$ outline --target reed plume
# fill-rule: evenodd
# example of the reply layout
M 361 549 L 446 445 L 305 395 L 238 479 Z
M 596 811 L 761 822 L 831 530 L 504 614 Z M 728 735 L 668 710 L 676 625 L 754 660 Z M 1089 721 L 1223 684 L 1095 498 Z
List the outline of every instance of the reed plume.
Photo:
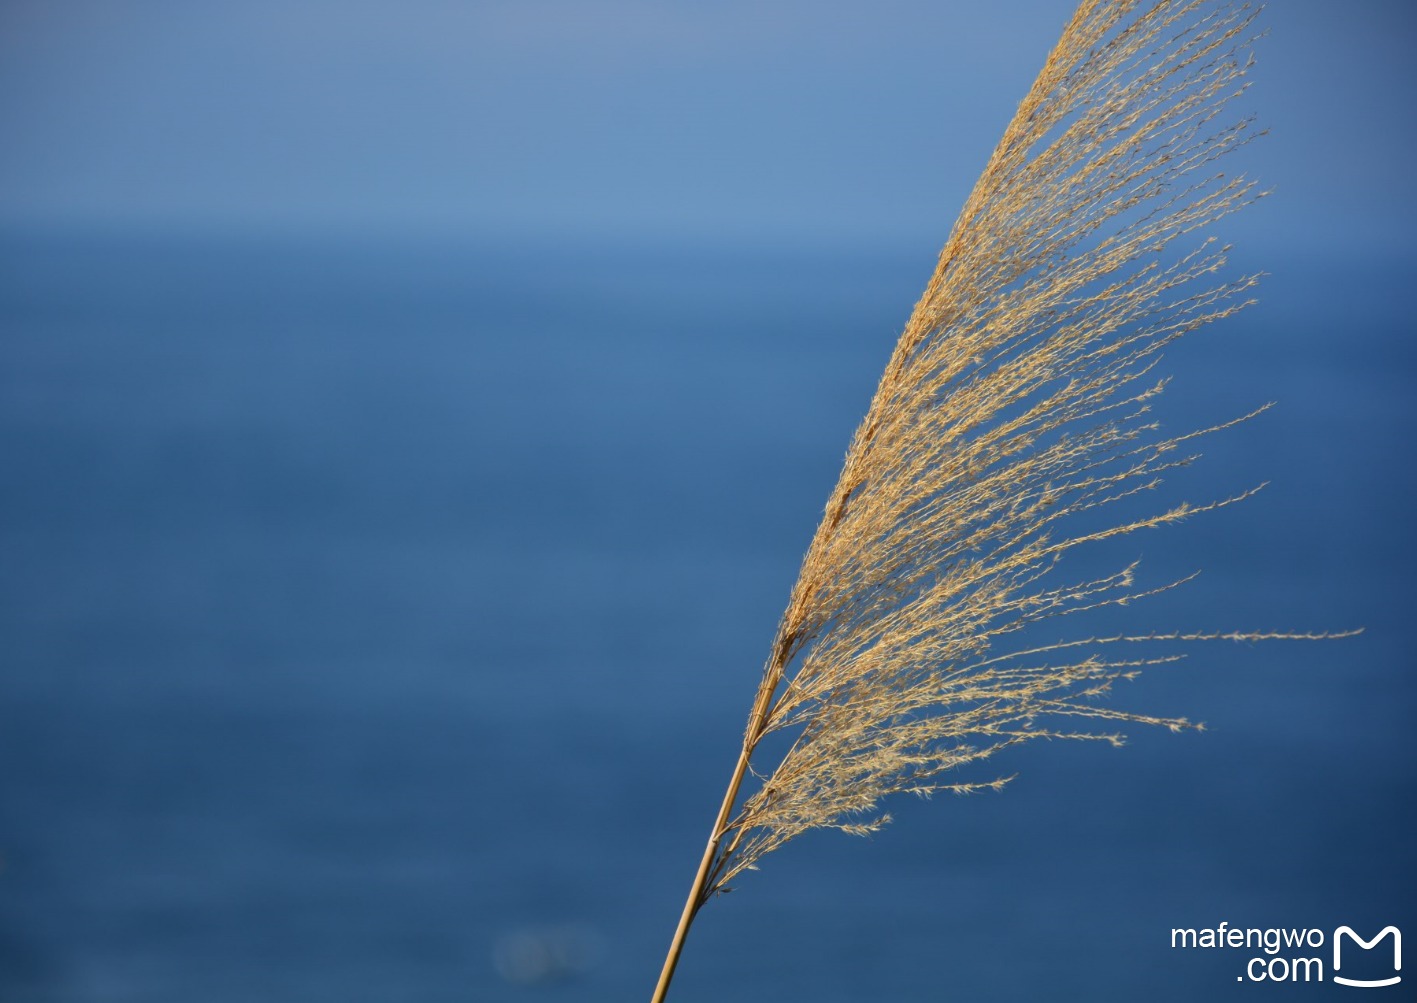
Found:
M 1221 638 L 1245 640 L 1326 635 L 1158 633 L 1027 644 L 1020 632 L 1044 620 L 1120 605 L 1181 583 L 1141 588 L 1134 565 L 1088 580 L 1065 580 L 1059 559 L 1078 546 L 1165 525 L 1237 501 L 1248 494 L 1111 521 L 1077 517 L 1153 490 L 1167 471 L 1192 462 L 1195 439 L 1241 420 L 1168 438 L 1148 415 L 1165 382 L 1155 371 L 1164 345 L 1245 307 L 1256 276 L 1222 277 L 1227 250 L 1205 231 L 1258 196 L 1253 182 L 1221 172 L 1215 162 L 1254 136 L 1252 120 L 1221 118 L 1245 85 L 1255 10 L 1213 0 L 1085 0 L 1072 17 L 969 196 L 886 367 L 802 564 L 763 671 L 737 761 L 653 999 L 663 1000 L 691 921 L 705 901 L 768 853 L 810 828 L 869 833 L 886 821 L 879 804 L 890 794 L 1000 786 L 953 780 L 949 773 L 1015 744 L 1043 737 L 1121 742 L 1116 727 L 1132 723 L 1187 728 L 1188 721 L 1118 710 L 1096 701 L 1118 679 L 1177 656 L 1173 642 Z M 766 765 L 753 759 L 766 736 L 782 732 L 780 759 Z M 749 773 L 756 788 L 739 798 Z

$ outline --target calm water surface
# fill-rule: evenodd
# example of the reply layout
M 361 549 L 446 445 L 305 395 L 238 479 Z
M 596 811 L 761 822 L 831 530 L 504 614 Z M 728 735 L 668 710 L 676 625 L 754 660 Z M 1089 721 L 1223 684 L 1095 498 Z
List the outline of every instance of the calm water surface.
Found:
M 729 768 L 766 644 L 846 444 L 930 259 L 849 249 L 391 245 L 27 234 L 0 241 L 0 763 L 0 998 L 17 1003 L 634 1000 L 647 997 Z M 1097 557 L 1143 562 L 1155 582 L 1203 567 L 1202 579 L 1115 625 L 1279 629 L 1368 628 L 1360 639 L 1319 644 L 1204 647 L 1117 694 L 1125 706 L 1206 720 L 1205 735 L 1136 734 L 1127 751 L 1039 744 L 997 766 L 1019 777 L 1006 793 L 892 806 L 898 822 L 867 842 L 824 833 L 793 844 L 701 916 L 676 982 L 675 1000 L 903 1001 L 1085 999 L 1327 998 L 1336 987 L 1236 985 L 1250 951 L 1173 951 L 1169 931 L 1182 926 L 1417 928 L 1413 643 L 1413 322 L 1396 267 L 1272 262 L 1262 306 L 1172 352 L 1168 427 L 1192 426 L 1278 400 L 1277 410 L 1206 445 L 1207 460 L 1168 484 L 1166 502 L 1215 498 L 1272 480 L 1257 499 Z

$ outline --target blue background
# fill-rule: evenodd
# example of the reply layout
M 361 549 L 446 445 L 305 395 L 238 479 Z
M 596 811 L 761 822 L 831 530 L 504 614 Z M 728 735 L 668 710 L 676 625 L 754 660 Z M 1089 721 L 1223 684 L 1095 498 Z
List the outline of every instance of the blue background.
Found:
M 647 997 L 721 793 L 771 633 L 848 439 L 959 205 L 1070 11 L 1066 3 L 945 4 L 385 3 L 75 3 L 0 7 L 0 998 L 17 1001 L 617 1000 Z M 1202 646 L 1117 693 L 1117 705 L 1206 721 L 1205 734 L 1135 733 L 1127 750 L 1038 743 L 975 775 L 1020 774 L 1003 793 L 892 804 L 897 823 L 869 841 L 812 833 L 776 854 L 696 923 L 672 1000 L 819 1000 L 1324 998 L 1351 989 L 1237 984 L 1251 951 L 1172 951 L 1172 927 L 1400 927 L 1417 938 L 1413 530 L 1414 16 L 1403 3 L 1274 4 L 1245 99 L 1273 133 L 1242 156 L 1274 194 L 1228 227 L 1239 269 L 1268 271 L 1259 306 L 1176 347 L 1162 420 L 1179 431 L 1278 401 L 1278 408 L 1220 438 L 1155 501 L 1208 500 L 1271 481 L 1257 498 L 1099 556 L 1143 563 L 1152 582 L 1203 569 L 1197 582 L 1098 627 L 1367 631 L 1343 642 Z

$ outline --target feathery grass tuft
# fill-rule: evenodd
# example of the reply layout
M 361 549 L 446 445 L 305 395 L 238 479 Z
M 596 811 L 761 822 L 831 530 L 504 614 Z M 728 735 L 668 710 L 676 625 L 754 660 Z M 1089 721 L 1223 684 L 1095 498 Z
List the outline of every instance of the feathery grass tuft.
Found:
M 1193 727 L 1188 721 L 1117 710 L 1095 700 L 1117 680 L 1178 657 L 1166 642 L 1323 637 L 1314 634 L 1160 632 L 1021 647 L 1019 631 L 1043 620 L 1125 604 L 1183 583 L 1143 590 L 1132 566 L 1086 581 L 1061 581 L 1060 558 L 1077 546 L 1162 526 L 1239 501 L 1253 492 L 1095 527 L 1096 518 L 1072 518 L 1154 490 L 1168 471 L 1194 461 L 1194 441 L 1253 415 L 1172 437 L 1161 434 L 1148 409 L 1167 383 L 1154 372 L 1164 345 L 1247 306 L 1256 276 L 1222 277 L 1227 252 L 1205 230 L 1260 195 L 1251 181 L 1222 172 L 1218 161 L 1256 135 L 1249 118 L 1225 119 L 1226 106 L 1244 90 L 1255 13 L 1249 6 L 1202 0 L 1085 0 L 1075 13 L 970 194 L 852 441 L 782 618 L 750 714 L 741 752 L 654 997 L 663 999 L 689 924 L 709 897 L 774 849 L 808 829 L 830 827 L 864 835 L 887 821 L 879 806 L 888 795 L 1001 786 L 951 780 L 950 772 L 1017 743 L 1042 737 L 1119 742 L 1121 724 Z M 780 760 L 765 765 L 752 758 L 766 735 L 787 732 Z M 750 772 L 758 785 L 740 804 L 739 791 Z

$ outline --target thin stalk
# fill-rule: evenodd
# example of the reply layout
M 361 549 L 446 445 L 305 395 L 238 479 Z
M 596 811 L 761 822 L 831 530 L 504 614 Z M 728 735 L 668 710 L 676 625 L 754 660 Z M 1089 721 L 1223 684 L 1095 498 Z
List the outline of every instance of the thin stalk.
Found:
M 663 1003 L 685 942 L 690 925 L 707 898 L 708 884 L 722 839 L 731 829 L 729 820 L 753 751 L 765 728 L 769 708 L 781 677 L 781 669 L 779 664 L 769 674 L 758 694 L 749 729 L 688 896 L 650 1003 Z M 785 654 L 786 645 L 779 649 L 779 661 Z
M 706 885 L 731 811 L 746 771 L 751 752 L 750 748 L 745 744 L 737 763 L 712 831 L 669 949 L 661 974 L 650 1003 L 663 1003 L 692 921 L 705 901 Z

